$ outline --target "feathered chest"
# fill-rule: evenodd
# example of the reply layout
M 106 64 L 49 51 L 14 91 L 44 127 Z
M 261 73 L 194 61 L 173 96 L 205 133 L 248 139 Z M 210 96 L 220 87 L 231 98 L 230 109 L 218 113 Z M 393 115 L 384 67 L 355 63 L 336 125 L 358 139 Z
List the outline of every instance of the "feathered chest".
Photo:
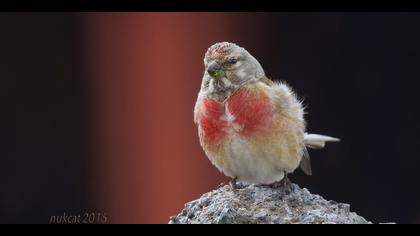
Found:
M 238 90 L 223 102 L 208 98 L 203 99 L 200 113 L 198 123 L 202 133 L 203 138 L 207 145 L 215 147 L 227 139 L 233 134 L 237 134 L 246 137 L 251 137 L 254 135 L 263 135 L 270 131 L 270 127 L 273 119 L 272 106 L 268 94 L 261 91 L 244 88 Z

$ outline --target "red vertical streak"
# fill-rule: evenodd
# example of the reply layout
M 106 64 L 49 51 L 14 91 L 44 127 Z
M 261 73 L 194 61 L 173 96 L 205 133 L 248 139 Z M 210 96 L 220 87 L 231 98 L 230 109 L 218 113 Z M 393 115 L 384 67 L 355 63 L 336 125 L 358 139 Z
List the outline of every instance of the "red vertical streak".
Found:
M 200 85 L 203 68 L 203 57 L 207 48 L 215 42 L 226 40 L 232 41 L 247 38 L 238 31 L 240 14 L 204 13 L 88 13 L 84 17 L 86 24 L 86 44 L 85 48 L 90 87 L 91 135 L 94 156 L 92 164 L 95 170 L 96 177 L 93 183 L 94 200 L 99 208 L 107 213 L 111 223 L 166 223 L 171 215 L 178 213 L 182 208 L 184 203 L 217 186 L 224 178 L 210 163 L 199 145 L 196 128 L 193 122 L 193 108 Z M 254 30 L 246 29 L 248 33 Z

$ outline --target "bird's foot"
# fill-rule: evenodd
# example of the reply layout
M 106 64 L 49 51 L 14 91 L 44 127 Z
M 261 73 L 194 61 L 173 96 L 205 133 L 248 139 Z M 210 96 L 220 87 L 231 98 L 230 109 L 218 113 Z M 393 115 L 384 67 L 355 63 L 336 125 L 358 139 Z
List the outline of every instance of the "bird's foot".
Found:
M 237 182 L 237 178 L 236 177 L 232 179 L 231 179 L 229 183 L 232 190 L 234 191 L 238 189 L 239 187 Z
M 292 185 L 290 180 L 287 176 L 287 173 L 285 173 L 284 178 L 281 180 L 277 182 L 275 182 L 271 184 L 261 184 L 260 186 L 273 188 L 274 189 L 281 189 L 281 190 L 283 193 L 283 195 L 290 194 L 290 193 L 292 190 Z
M 217 188 L 220 188 L 225 186 L 225 183 L 223 182 L 219 184 Z
M 287 174 L 286 172 L 284 177 L 280 182 L 282 185 L 282 190 L 284 195 L 289 194 L 291 193 L 292 189 L 292 184 L 290 180 L 287 175 Z

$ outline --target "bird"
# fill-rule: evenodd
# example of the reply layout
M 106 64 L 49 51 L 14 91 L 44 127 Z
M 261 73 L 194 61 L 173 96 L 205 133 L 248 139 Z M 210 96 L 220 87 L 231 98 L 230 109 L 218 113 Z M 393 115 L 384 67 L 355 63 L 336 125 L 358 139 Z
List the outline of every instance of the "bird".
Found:
M 326 135 L 310 134 L 306 132 L 306 123 L 304 118 L 305 108 L 295 93 L 286 82 L 279 82 L 272 80 L 266 76 L 262 66 L 246 49 L 230 42 L 218 42 L 209 47 L 204 56 L 204 72 L 200 88 L 194 108 L 194 122 L 198 128 L 198 135 L 200 144 L 208 158 L 215 167 L 225 175 L 231 178 L 231 187 L 236 188 L 238 180 L 249 184 L 274 185 L 288 180 L 287 175 L 294 172 L 299 166 L 306 175 L 312 175 L 311 163 L 307 148 L 319 149 L 324 147 L 327 142 L 336 142 L 341 140 Z

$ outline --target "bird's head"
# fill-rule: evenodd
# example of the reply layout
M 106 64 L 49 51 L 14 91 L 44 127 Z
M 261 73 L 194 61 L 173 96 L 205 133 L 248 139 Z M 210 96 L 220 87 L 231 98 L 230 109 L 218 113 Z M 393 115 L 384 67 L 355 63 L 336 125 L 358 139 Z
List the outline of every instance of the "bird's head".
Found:
M 204 59 L 204 64 L 205 68 L 202 86 L 202 90 L 206 91 L 208 94 L 220 97 L 226 97 L 230 93 L 243 84 L 248 81 L 254 80 L 258 80 L 265 76 L 264 70 L 258 61 L 245 49 L 233 43 L 225 42 L 221 42 L 213 45 L 206 52 Z

